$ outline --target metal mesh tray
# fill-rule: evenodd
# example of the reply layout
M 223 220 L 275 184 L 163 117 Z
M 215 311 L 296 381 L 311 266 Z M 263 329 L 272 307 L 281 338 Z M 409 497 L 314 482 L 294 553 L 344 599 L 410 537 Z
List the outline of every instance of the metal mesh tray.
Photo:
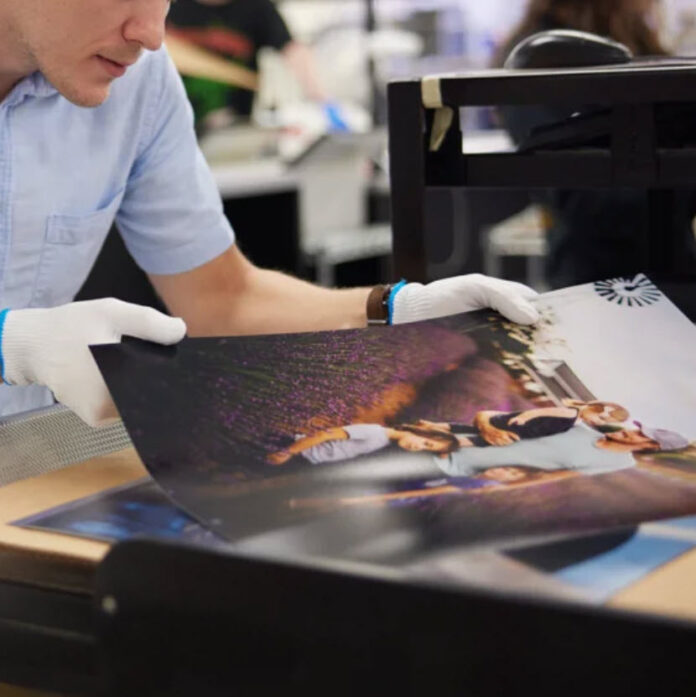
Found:
M 97 456 L 109 454 L 133 445 L 121 421 L 98 429 L 87 426 L 70 410 L 61 406 L 55 406 L 0 419 L 0 486 L 19 480 L 59 469 Z

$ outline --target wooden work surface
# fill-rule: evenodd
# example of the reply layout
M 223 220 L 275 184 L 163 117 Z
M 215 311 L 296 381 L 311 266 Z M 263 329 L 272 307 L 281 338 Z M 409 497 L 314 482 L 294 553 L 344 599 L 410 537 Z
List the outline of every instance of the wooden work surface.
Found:
M 142 478 L 147 474 L 135 450 L 130 448 L 39 476 L 22 480 L 0 488 L 0 580 L 20 582 L 73 591 L 87 591 L 90 587 L 96 565 L 108 551 L 110 544 L 70 535 L 16 527 L 8 523 Z
M 109 544 L 69 535 L 15 527 L 10 522 L 143 478 L 147 473 L 135 451 L 128 449 L 50 473 L 16 482 L 0 489 L 0 580 L 13 581 L 77 592 L 89 592 L 96 566 L 109 549 Z M 620 609 L 662 614 L 696 622 L 696 549 L 666 564 L 616 595 L 607 605 Z

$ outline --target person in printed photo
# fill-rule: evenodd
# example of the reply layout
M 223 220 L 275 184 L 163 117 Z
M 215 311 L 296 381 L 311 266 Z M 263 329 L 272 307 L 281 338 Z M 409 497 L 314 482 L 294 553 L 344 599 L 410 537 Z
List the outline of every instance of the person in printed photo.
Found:
M 623 407 L 615 403 L 602 401 L 563 400 L 563 406 L 546 407 L 514 412 L 505 412 L 485 410 L 477 413 L 471 425 L 420 420 L 419 425 L 429 428 L 445 430 L 457 435 L 461 447 L 507 446 L 522 439 L 531 439 L 549 436 L 567 431 L 579 422 L 595 428 L 621 424 L 629 418 L 629 412 Z
M 514 466 L 529 466 L 549 471 L 567 470 L 589 475 L 605 474 L 631 468 L 636 465 L 635 454 L 646 452 L 665 452 L 681 450 L 689 445 L 689 441 L 681 435 L 666 429 L 648 427 L 635 421 L 636 429 L 625 428 L 602 435 L 584 423 L 577 423 L 567 430 L 549 436 L 518 440 L 505 447 L 462 447 L 444 457 L 435 458 L 441 470 L 449 476 L 474 476 L 493 467 Z
M 277 466 L 284 465 L 294 457 L 300 457 L 314 465 L 343 461 L 362 455 L 367 455 L 392 445 L 411 452 L 427 451 L 445 455 L 460 447 L 457 436 L 440 428 L 431 428 L 419 425 L 403 424 L 392 427 L 375 424 L 352 424 L 345 426 L 327 429 L 312 435 L 298 437 L 295 442 L 284 449 L 267 455 L 266 459 L 268 463 Z

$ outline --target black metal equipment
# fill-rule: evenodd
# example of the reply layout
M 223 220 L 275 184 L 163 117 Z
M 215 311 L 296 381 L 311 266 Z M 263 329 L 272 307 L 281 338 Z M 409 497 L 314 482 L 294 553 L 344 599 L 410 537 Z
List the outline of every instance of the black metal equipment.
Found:
M 75 695 L 155 697 L 290 694 L 348 696 L 362 693 L 464 695 L 487 697 L 533 693 L 538 696 L 584 697 L 594 692 L 620 697 L 695 694 L 696 676 L 691 668 L 696 642 L 695 624 L 548 598 L 502 593 L 482 587 L 448 587 L 371 569 L 259 559 L 196 547 L 143 539 L 116 544 L 97 570 L 91 603 L 86 596 L 0 584 L 0 681 Z
M 650 190 L 650 268 L 642 269 L 657 280 L 696 280 L 696 255 L 685 258 L 683 242 L 663 233 L 674 214 L 674 191 L 696 186 L 696 144 L 693 137 L 694 125 L 687 122 L 696 110 L 696 61 L 666 60 L 597 68 L 526 70 L 495 70 L 440 78 L 436 83 L 436 101 L 424 102 L 424 80 L 399 80 L 389 85 L 390 166 L 395 275 L 411 280 L 431 280 L 426 249 L 426 193 L 431 190 L 466 187 L 526 189 L 539 188 L 592 188 L 637 187 Z M 535 105 L 566 108 L 593 104 L 593 111 L 577 120 L 565 120 L 536 134 L 524 148 L 512 153 L 463 154 L 458 109 L 470 106 L 514 106 Z M 438 149 L 430 146 L 434 122 L 446 107 L 454 111 L 454 119 Z
M 478 589 L 440 587 L 421 583 L 407 583 L 380 573 L 306 566 L 241 557 L 160 542 L 137 541 L 118 544 L 98 569 L 95 603 L 99 616 L 102 678 L 108 695 L 265 695 L 273 693 L 323 695 L 387 694 L 412 695 L 475 695 L 479 697 L 523 694 L 581 696 L 595 692 L 614 695 L 693 694 L 696 678 L 691 669 L 696 633 L 694 626 L 606 609 L 519 598 Z

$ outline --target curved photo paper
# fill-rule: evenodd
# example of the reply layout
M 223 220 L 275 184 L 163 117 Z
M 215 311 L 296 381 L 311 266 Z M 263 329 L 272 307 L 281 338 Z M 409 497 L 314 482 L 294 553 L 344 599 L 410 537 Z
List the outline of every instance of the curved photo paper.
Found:
M 241 553 L 312 562 L 367 564 L 409 577 L 458 582 L 482 582 L 602 599 L 641 574 L 696 545 L 696 525 L 674 521 L 696 514 L 696 337 L 696 329 L 645 276 L 585 285 L 542 295 L 535 301 L 542 317 L 536 327 L 520 327 L 491 312 L 477 312 L 387 328 L 232 338 L 185 339 L 177 348 L 163 348 L 135 341 L 92 349 L 139 454 L 153 477 L 173 500 Z M 605 575 L 582 564 L 607 558 L 614 572 Z M 674 544 L 651 544 L 673 534 Z

